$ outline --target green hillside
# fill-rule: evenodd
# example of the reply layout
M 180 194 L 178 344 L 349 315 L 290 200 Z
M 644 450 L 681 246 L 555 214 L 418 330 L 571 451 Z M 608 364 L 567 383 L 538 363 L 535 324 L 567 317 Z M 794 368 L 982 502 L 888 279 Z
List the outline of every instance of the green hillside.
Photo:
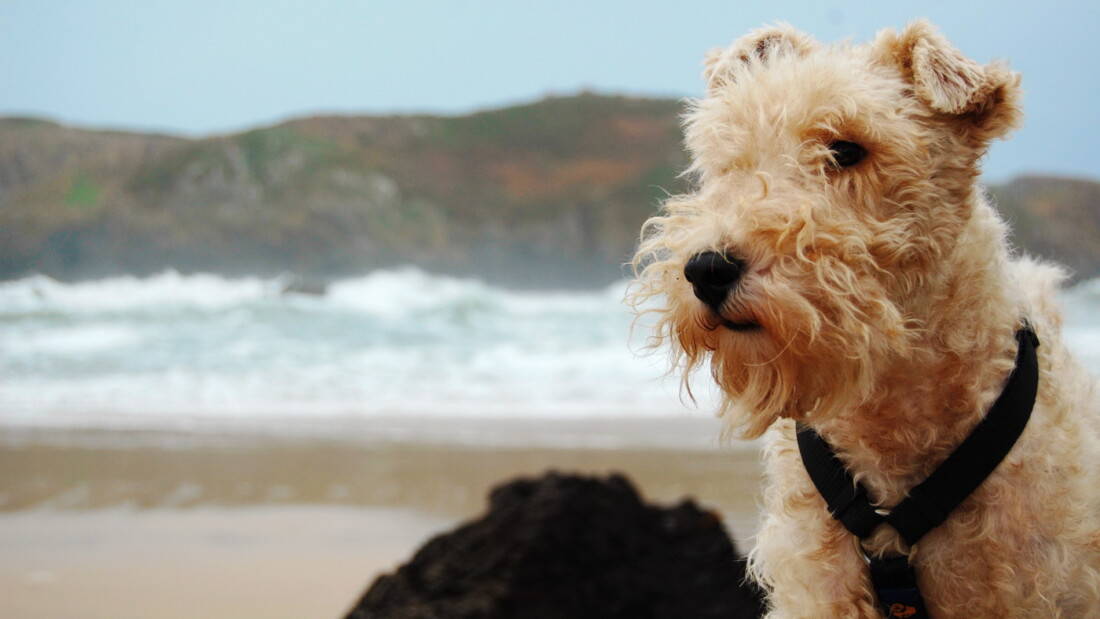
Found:
M 356 273 L 382 266 L 410 263 L 440 272 L 478 275 L 500 283 L 528 286 L 597 285 L 622 277 L 621 264 L 630 258 L 640 225 L 664 195 L 684 189 L 676 175 L 687 163 L 680 145 L 677 102 L 581 94 L 463 116 L 311 117 L 231 135 L 200 139 L 75 129 L 36 119 L 0 119 L 0 278 L 40 271 L 61 278 L 154 272 L 168 267 L 235 274 L 292 272 L 319 277 Z M 1035 252 L 1065 259 L 1085 277 L 1100 274 L 1096 182 L 1025 178 L 992 190 L 1020 229 L 1019 243 Z

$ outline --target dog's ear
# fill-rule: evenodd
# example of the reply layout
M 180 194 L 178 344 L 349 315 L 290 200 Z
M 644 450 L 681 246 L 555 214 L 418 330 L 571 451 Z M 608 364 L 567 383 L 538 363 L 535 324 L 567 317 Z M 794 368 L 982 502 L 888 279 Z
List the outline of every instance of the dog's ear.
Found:
M 783 23 L 755 30 L 737 40 L 730 47 L 712 49 L 705 55 L 703 76 L 707 86 L 708 94 L 713 94 L 723 87 L 733 82 L 735 74 L 740 67 L 752 64 L 765 64 L 777 57 L 787 55 L 797 55 L 804 56 L 816 48 L 816 43 L 812 38 L 788 25 Z
M 874 45 L 880 60 L 897 65 L 905 79 L 912 83 L 914 94 L 933 111 L 958 118 L 967 130 L 986 140 L 1002 136 L 1018 125 L 1022 115 L 1020 104 L 1020 76 L 1000 64 L 982 65 L 966 57 L 952 45 L 927 21 L 919 20 L 907 26 L 900 34 L 887 30 L 879 34 Z

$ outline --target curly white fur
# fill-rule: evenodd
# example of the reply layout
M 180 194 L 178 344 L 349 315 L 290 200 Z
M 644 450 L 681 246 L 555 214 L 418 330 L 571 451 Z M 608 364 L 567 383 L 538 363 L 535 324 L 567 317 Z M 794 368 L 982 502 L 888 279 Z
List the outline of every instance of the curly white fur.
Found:
M 670 344 L 677 368 L 685 373 L 707 361 L 725 395 L 723 411 L 731 429 L 747 437 L 767 434 L 765 516 L 751 558 L 752 573 L 769 593 L 770 617 L 878 617 L 858 541 L 831 518 L 801 464 L 794 441 L 794 421 L 807 422 L 837 448 L 848 467 L 883 507 L 896 504 L 960 443 L 998 395 L 1016 357 L 1014 333 L 1026 316 L 1040 336 L 1040 391 L 1032 418 L 1018 444 L 990 478 L 942 524 L 911 550 L 886 526 L 866 546 L 870 552 L 910 552 L 933 617 L 1100 617 L 1100 412 L 1092 381 L 1070 356 L 1061 341 L 1057 288 L 1065 276 L 1057 267 L 1010 256 L 1005 227 L 977 185 L 978 163 L 991 140 L 1005 135 L 1020 121 L 1019 77 L 1000 64 L 982 66 L 964 57 L 923 20 L 899 32 L 883 31 L 870 44 L 823 46 L 785 25 L 758 30 L 707 56 L 708 96 L 691 104 L 684 120 L 696 191 L 672 198 L 644 226 L 631 298 L 638 306 L 658 304 L 657 338 Z M 733 252 L 748 265 L 741 282 L 718 316 L 695 297 L 682 272 L 689 257 L 706 250 Z M 829 144 L 838 140 L 857 142 L 869 151 L 865 161 L 846 169 L 831 164 Z M 759 323 L 757 332 L 725 329 L 722 320 Z

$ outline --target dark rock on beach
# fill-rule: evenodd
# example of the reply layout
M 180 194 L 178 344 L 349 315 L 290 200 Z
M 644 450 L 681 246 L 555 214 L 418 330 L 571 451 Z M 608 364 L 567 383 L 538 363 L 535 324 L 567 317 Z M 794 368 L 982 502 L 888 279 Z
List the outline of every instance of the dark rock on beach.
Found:
M 394 573 L 379 577 L 346 617 L 352 619 L 691 619 L 759 617 L 763 609 L 760 592 L 745 582 L 745 565 L 716 514 L 700 509 L 690 499 L 670 508 L 644 504 L 628 480 L 616 474 L 604 479 L 550 473 L 540 478 L 515 480 L 492 490 L 488 512 L 481 518 L 432 539 Z

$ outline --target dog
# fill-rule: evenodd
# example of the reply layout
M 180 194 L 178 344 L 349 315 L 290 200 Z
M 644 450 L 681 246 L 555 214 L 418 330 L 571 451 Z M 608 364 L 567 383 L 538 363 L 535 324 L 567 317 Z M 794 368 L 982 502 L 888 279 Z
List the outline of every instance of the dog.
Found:
M 982 65 L 962 55 L 928 21 L 915 21 L 900 31 L 883 30 L 870 43 L 825 45 L 784 24 L 757 30 L 705 58 L 706 97 L 689 102 L 684 124 L 693 191 L 669 198 L 643 226 L 629 298 L 639 312 L 654 312 L 654 344 L 670 346 L 674 370 L 686 375 L 706 362 L 723 395 L 720 412 L 730 433 L 747 438 L 764 436 L 765 484 L 762 521 L 749 559 L 751 576 L 766 590 L 770 618 L 911 616 L 918 611 L 906 605 L 883 606 L 867 565 L 875 557 L 902 556 L 911 566 L 931 617 L 1100 617 L 1100 413 L 1094 383 L 1061 342 L 1057 294 L 1067 274 L 1058 266 L 1013 254 L 1007 228 L 977 183 L 981 160 L 992 140 L 1004 137 L 1022 121 L 1020 76 L 1001 63 Z M 951 455 L 986 416 L 1013 374 L 1024 326 L 1037 334 L 1038 387 L 1028 422 L 1003 461 L 945 520 L 912 546 L 887 524 L 860 540 L 834 516 L 802 460 L 796 427 L 810 428 L 833 448 L 840 464 L 885 515 Z

